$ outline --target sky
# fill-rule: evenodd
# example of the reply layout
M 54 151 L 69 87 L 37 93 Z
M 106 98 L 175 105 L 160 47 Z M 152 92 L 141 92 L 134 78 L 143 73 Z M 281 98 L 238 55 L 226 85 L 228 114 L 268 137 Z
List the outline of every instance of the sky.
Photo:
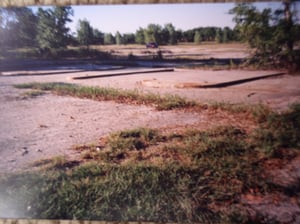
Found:
M 76 32 L 79 18 L 88 20 L 93 28 L 96 28 L 102 32 L 115 34 L 118 30 L 121 34 L 127 33 L 133 33 L 140 28 L 146 28 L 148 24 L 153 23 L 163 26 L 168 23 L 172 23 L 176 29 L 186 30 L 198 27 L 212 26 L 223 27 L 227 26 L 233 28 L 235 24 L 231 21 L 233 16 L 228 13 L 229 10 L 234 7 L 234 3 L 192 3 L 188 4 L 154 4 L 122 5 L 106 5 L 72 6 L 74 12 L 73 21 L 67 25 L 71 28 L 71 32 Z M 271 8 L 275 9 L 281 6 L 281 2 L 266 2 L 264 3 L 255 3 L 255 6 L 260 9 L 265 8 Z
M 116 5 L 94 6 L 74 6 L 74 21 L 71 25 L 72 30 L 76 29 L 77 22 L 79 18 L 83 19 L 83 18 L 87 19 L 94 28 L 96 28 L 105 33 L 110 32 L 114 34 L 117 30 L 121 33 L 134 32 L 141 27 L 144 28 L 151 23 L 163 25 L 171 23 L 178 29 L 186 30 L 201 26 L 233 26 L 232 18 L 228 13 L 229 9 L 235 5 L 233 4 L 197 4 L 163 4 L 141 5 Z

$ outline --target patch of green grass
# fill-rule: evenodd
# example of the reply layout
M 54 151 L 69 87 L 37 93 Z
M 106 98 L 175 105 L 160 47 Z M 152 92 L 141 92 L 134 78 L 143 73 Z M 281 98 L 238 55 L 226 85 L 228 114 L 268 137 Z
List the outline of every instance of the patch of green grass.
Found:
M 44 219 L 81 219 L 115 221 L 137 221 L 201 223 L 232 222 L 240 220 L 254 221 L 241 211 L 229 210 L 240 203 L 240 196 L 244 193 L 254 191 L 262 194 L 268 192 L 272 187 L 264 174 L 263 165 L 264 157 L 258 147 L 261 142 L 255 142 L 243 129 L 231 126 L 220 126 L 206 131 L 192 130 L 187 130 L 179 134 L 163 134 L 155 130 L 143 128 L 121 131 L 110 135 L 102 145 L 79 146 L 75 147 L 85 153 L 92 149 L 91 155 L 98 155 L 89 159 L 94 162 L 73 166 L 69 166 L 63 158 L 55 158 L 50 168 L 42 171 L 10 175 L 0 179 L 0 194 L 7 195 L 10 201 L 18 201 L 18 208 L 23 217 Z M 125 164 L 117 163 L 119 151 L 129 157 L 134 155 L 129 153 L 136 152 L 140 153 L 140 157 L 144 156 L 143 152 L 150 152 L 154 147 L 161 154 L 179 155 L 189 158 L 190 163 L 186 164 L 176 161 L 166 162 L 162 164 L 145 164 L 137 160 L 133 163 Z M 294 111 L 284 115 L 285 119 L 291 120 L 298 119 Z M 105 153 L 111 156 L 109 160 L 102 157 Z M 256 217 L 255 221 L 261 220 Z
M 253 105 L 240 103 L 238 104 L 234 104 L 227 102 L 210 102 L 209 104 L 209 108 L 217 110 L 218 109 L 230 112 L 231 113 L 249 113 L 253 115 L 256 121 L 260 122 L 259 121 L 264 119 L 271 113 L 271 109 L 261 104 L 257 104 Z
M 67 95 L 82 98 L 87 98 L 100 101 L 106 101 L 113 100 L 117 102 L 124 103 L 143 104 L 155 106 L 159 110 L 170 110 L 178 108 L 194 107 L 197 104 L 193 101 L 189 101 L 185 99 L 178 96 L 169 95 L 163 96 L 158 95 L 160 94 L 153 94 L 149 93 L 147 94 L 141 93 L 136 90 L 124 90 L 111 88 L 97 87 L 91 87 L 81 86 L 73 84 L 61 83 L 26 83 L 24 84 L 15 85 L 16 88 L 34 89 L 38 90 L 47 91 L 51 91 L 59 95 Z
M 300 104 L 296 104 L 291 106 L 290 110 L 282 113 L 270 112 L 267 116 L 263 116 L 264 119 L 261 119 L 260 127 L 259 127 L 254 135 L 254 139 L 257 143 L 259 148 L 264 151 L 270 153 L 270 155 L 277 155 L 278 149 L 282 149 L 293 148 L 300 149 Z
M 124 149 L 131 150 L 140 150 L 144 149 L 150 145 L 160 140 L 160 138 L 156 130 L 145 128 L 139 128 L 137 129 L 129 130 L 125 131 L 121 131 L 111 135 L 109 138 L 108 143 L 110 149 L 114 151 L 115 150 L 119 149 L 124 150 Z
M 205 131 L 197 130 L 182 130 L 179 134 L 171 133 L 163 134 L 156 130 L 145 128 L 121 131 L 110 135 L 102 144 L 97 145 L 77 146 L 76 149 L 81 151 L 85 162 L 81 164 L 67 161 L 62 157 L 55 158 L 49 162 L 50 166 L 43 170 L 5 176 L 0 176 L 0 196 L 11 203 L 0 203 L 0 211 L 11 211 L 10 204 L 15 204 L 21 217 L 45 219 L 82 219 L 116 221 L 142 221 L 191 223 L 195 222 L 206 223 L 226 222 L 230 223 L 249 222 L 260 223 L 265 217 L 251 217 L 246 211 L 230 209 L 241 206 L 240 198 L 243 193 L 253 192 L 263 194 L 277 188 L 264 173 L 264 162 L 268 159 L 270 154 L 278 156 L 278 150 L 300 149 L 300 104 L 293 105 L 289 111 L 282 113 L 275 113 L 262 106 L 255 107 L 250 110 L 242 107 L 234 108 L 229 105 L 216 105 L 214 109 L 232 110 L 232 114 L 251 111 L 259 125 L 254 135 L 250 135 L 240 127 L 228 126 L 220 126 Z M 113 89 L 82 87 L 70 84 L 58 83 L 51 83 L 43 84 L 35 83 L 21 87 L 55 91 L 64 94 L 81 97 L 85 96 L 106 97 L 120 98 L 120 91 Z M 122 97 L 123 101 L 144 97 L 126 92 Z M 151 95 L 151 102 L 161 100 L 158 95 Z M 162 158 L 163 163 L 155 163 L 155 156 Z M 122 163 L 123 160 L 132 158 L 132 163 Z M 0 213 L 0 217 L 5 217 L 4 213 Z M 152 162 L 146 163 L 146 158 Z M 184 158 L 187 162 L 182 162 Z
M 255 151 L 252 144 L 248 142 L 246 133 L 239 128 L 228 126 L 230 127 L 218 127 L 205 132 L 201 131 L 189 131 L 185 133 L 182 140 L 184 143 L 185 153 L 192 158 L 190 159 L 193 161 L 192 166 L 198 166 L 205 170 L 206 170 L 207 176 L 214 200 L 220 201 L 224 201 L 228 200 L 233 202 L 239 194 L 253 188 L 258 187 L 263 191 L 267 188 L 266 182 L 261 177 L 261 167 L 257 166 L 259 159 L 255 154 L 259 153 Z
M 142 221 L 171 222 L 169 221 L 185 222 L 186 220 L 205 221 L 214 221 L 218 220 L 218 214 L 211 211 L 205 204 L 201 205 L 194 204 L 195 200 L 188 192 L 189 186 L 193 178 L 200 178 L 201 174 L 195 170 L 185 170 L 179 167 L 165 167 L 165 168 L 133 166 L 128 167 L 106 166 L 101 166 L 94 164 L 87 164 L 74 169 L 68 173 L 61 172 L 35 173 L 30 173 L 12 176 L 1 181 L 0 185 L 2 193 L 6 195 L 8 190 L 11 197 L 18 201 L 20 212 L 31 218 L 62 219 L 82 219 L 116 221 L 129 221 L 133 220 Z

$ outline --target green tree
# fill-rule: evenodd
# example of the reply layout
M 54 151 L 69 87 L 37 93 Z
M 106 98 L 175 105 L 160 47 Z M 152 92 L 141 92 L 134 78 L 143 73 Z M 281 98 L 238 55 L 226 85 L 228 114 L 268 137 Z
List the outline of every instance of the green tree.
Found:
M 115 44 L 115 40 L 114 36 L 110 33 L 105 33 L 104 36 L 104 44 L 108 45 Z
M 57 42 L 61 43 L 63 46 L 67 46 L 65 44 L 67 41 L 69 34 L 70 29 L 67 27 L 67 23 L 72 22 L 71 18 L 69 17 L 73 15 L 73 11 L 71 7 L 69 6 L 65 6 L 67 7 L 54 7 L 54 14 L 55 22 L 56 30 L 55 28 L 56 34 Z
M 167 32 L 167 44 L 173 45 L 177 44 L 176 31 L 174 26 L 172 25 L 174 24 L 169 23 L 165 25 L 164 28 Z
M 37 37 L 38 43 L 40 48 L 44 49 L 61 48 L 66 47 L 68 41 L 69 33 L 68 35 L 69 29 L 66 25 L 69 22 L 71 22 L 70 16 L 73 15 L 73 11 L 71 7 L 67 6 L 68 7 L 55 7 L 51 9 L 47 9 L 45 10 L 41 8 L 38 9 L 38 17 L 39 19 L 37 27 Z
M 223 30 L 222 35 L 222 41 L 223 43 L 227 43 L 230 39 L 230 28 L 229 27 L 225 27 Z
M 121 34 L 119 34 L 121 33 L 117 31 L 115 37 L 116 44 L 119 45 L 123 44 L 123 39 Z
M 223 33 L 221 28 L 217 28 L 219 29 L 216 29 L 216 33 L 215 40 L 216 42 L 221 43 L 223 42 Z
M 299 51 L 298 52 L 298 56 L 294 47 L 295 43 L 300 40 L 300 26 L 295 24 L 298 19 L 298 15 L 299 11 L 298 12 L 295 5 L 293 13 L 292 9 L 292 5 L 298 2 L 295 0 L 283 0 L 283 9 L 278 9 L 274 12 L 275 16 L 275 23 L 277 24 L 275 34 L 276 42 L 284 44 L 282 49 L 283 53 L 282 54 L 287 63 L 288 68 L 292 71 L 300 68 L 299 62 L 300 58 Z
M 19 38 L 15 41 L 17 41 L 16 45 L 23 46 L 33 46 L 37 43 L 35 41 L 37 30 L 36 31 L 37 20 L 37 16 L 33 13 L 31 9 L 27 8 L 16 8 L 15 15 L 16 13 L 17 23 L 17 33 L 16 37 Z
M 294 18 L 290 8 L 292 3 L 290 0 L 283 0 L 284 9 L 274 11 L 273 13 L 271 9 L 265 9 L 260 11 L 255 7 L 253 5 L 244 3 L 238 4 L 232 9 L 231 8 L 230 13 L 234 14 L 234 20 L 236 23 L 236 27 L 239 31 L 242 39 L 255 49 L 255 53 L 252 57 L 252 61 L 258 62 L 262 64 L 280 64 L 284 65 L 291 70 L 293 70 L 298 66 L 296 53 L 294 49 L 294 43 L 300 39 L 300 36 L 294 23 Z
M 100 31 L 97 29 L 93 29 L 93 35 L 94 41 L 93 39 L 93 44 L 104 44 L 104 34 Z
M 148 28 L 144 30 L 145 40 L 146 43 L 151 42 L 155 42 L 159 44 L 161 44 L 162 43 L 161 38 L 162 27 L 160 25 L 154 24 L 150 24 L 146 27 Z
M 183 35 L 183 39 L 188 42 L 193 42 L 194 40 L 195 31 L 193 30 L 188 30 L 184 32 Z
M 93 29 L 90 24 L 86 19 L 82 20 L 79 20 L 77 31 L 77 38 L 80 45 L 85 45 L 87 47 L 94 42 L 94 34 Z
M 55 33 L 54 34 L 55 26 L 55 22 L 54 18 L 53 13 L 50 9 L 45 10 L 41 8 L 39 8 L 38 11 L 38 17 L 39 19 L 37 27 L 37 38 L 38 44 L 41 49 L 49 49 L 54 47 L 59 47 L 57 46 L 56 46 Z
M 196 44 L 200 44 L 202 40 L 201 34 L 199 30 L 198 29 L 195 33 L 194 38 L 194 43 Z
M 183 31 L 179 29 L 180 30 L 176 30 L 176 36 L 177 42 L 176 40 L 177 43 L 183 41 L 184 37 L 183 39 Z
M 142 28 L 140 28 L 136 31 L 135 36 L 135 42 L 138 44 L 145 44 L 145 34 L 144 36 L 145 30 Z
M 197 31 L 199 31 L 200 32 L 202 41 L 215 41 L 216 39 L 216 33 L 219 28 L 215 27 L 199 27 L 197 28 L 193 28 L 195 29 L 188 30 L 183 33 L 183 38 L 184 36 L 185 41 L 190 42 L 195 42 L 195 40 L 194 38 Z
M 15 7 L 11 8 L 4 8 L 0 10 L 0 42 L 2 46 L 11 47 L 16 47 L 33 46 L 37 43 L 35 42 L 36 32 L 37 16 L 33 13 L 31 9 L 27 8 L 20 8 Z
M 134 44 L 135 42 L 135 35 L 132 33 L 126 33 L 124 34 L 123 35 L 123 44 Z
M 203 30 L 204 35 L 205 37 L 205 41 L 215 41 L 218 28 L 216 27 L 205 27 Z

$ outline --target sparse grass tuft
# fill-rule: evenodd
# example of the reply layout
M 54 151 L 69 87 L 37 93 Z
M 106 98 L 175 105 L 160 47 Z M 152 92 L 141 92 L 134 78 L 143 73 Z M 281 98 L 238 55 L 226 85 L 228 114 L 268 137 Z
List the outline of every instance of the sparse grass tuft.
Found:
M 151 129 L 145 128 L 140 128 L 136 129 L 124 131 L 123 131 L 113 134 L 109 137 L 108 144 L 111 150 L 119 150 L 117 149 L 125 150 L 123 149 L 132 150 L 141 150 L 146 148 L 159 140 L 159 137 L 156 131 Z
M 255 120 L 259 121 L 262 120 L 270 114 L 271 112 L 270 108 L 267 107 L 261 104 L 258 104 L 252 105 L 240 103 L 241 104 L 234 104 L 227 102 L 210 102 L 209 107 L 209 108 L 214 109 L 219 109 L 230 112 L 231 113 L 248 113 L 253 115 L 255 119 Z
M 70 88 L 74 86 L 73 84 L 62 83 L 58 82 L 42 83 L 34 82 L 30 82 L 32 83 L 26 83 L 13 85 L 17 88 L 24 89 L 33 89 L 45 91 L 49 91 L 58 89 L 63 88 L 61 89 Z
M 22 99 L 28 99 L 35 98 L 39 96 L 41 96 L 47 93 L 44 92 L 46 91 L 36 90 L 30 90 L 28 91 L 27 91 L 23 93 L 22 94 Z
M 159 168 L 155 167 L 127 166 L 119 167 L 107 165 L 103 166 L 92 164 L 87 164 L 74 169 L 69 173 L 60 172 L 44 173 L 30 173 L 12 176 L 0 182 L 1 192 L 6 193 L 10 191 L 11 198 L 18 200 L 20 211 L 24 213 L 26 217 L 34 218 L 69 219 L 104 220 L 109 221 L 129 221 L 133 220 L 142 221 L 167 222 L 173 221 L 182 222 L 190 221 L 211 222 L 216 222 L 219 215 L 207 207 L 206 204 L 200 205 L 195 203 L 196 201 L 194 197 L 188 193 L 189 189 L 192 185 L 194 178 L 200 178 L 202 173 L 197 170 L 188 170 L 178 167 L 171 167 Z

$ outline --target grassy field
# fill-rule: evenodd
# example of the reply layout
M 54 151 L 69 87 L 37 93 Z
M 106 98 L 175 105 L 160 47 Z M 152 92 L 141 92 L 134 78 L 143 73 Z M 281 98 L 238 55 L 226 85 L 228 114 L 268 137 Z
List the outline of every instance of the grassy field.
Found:
M 205 110 L 218 110 L 243 116 L 245 120 L 249 119 L 257 124 L 254 130 L 249 131 L 245 125 L 233 126 L 234 125 L 218 126 L 204 130 L 186 127 L 174 132 L 170 130 L 157 130 L 144 127 L 116 132 L 100 139 L 97 143 L 74 146 L 74 150 L 80 153 L 80 159 L 72 161 L 59 157 L 38 161 L 32 165 L 40 168 L 35 171 L 30 171 L 0 176 L 0 193 L 3 203 L 0 202 L 0 211 L 10 211 L 10 206 L 15 204 L 15 213 L 20 217 L 44 219 L 78 219 L 116 221 L 129 221 L 195 223 L 269 223 L 273 221 L 259 213 L 251 214 L 241 200 L 242 195 L 249 193 L 255 195 L 280 194 L 286 192 L 295 197 L 298 193 L 297 185 L 284 187 L 277 184 L 269 177 L 266 163 L 275 159 L 285 164 L 299 155 L 300 143 L 300 104 L 295 105 L 283 113 L 276 113 L 263 106 L 252 107 L 241 105 L 217 104 L 203 105 L 180 98 L 171 96 L 167 97 L 154 95 L 149 96 L 136 92 L 125 92 L 121 90 L 84 87 L 60 83 L 31 83 L 16 86 L 20 88 L 27 88 L 39 91 L 51 91 L 56 94 L 99 100 L 113 100 L 121 103 L 144 104 L 165 110 L 176 109 L 200 111 Z M 31 91 L 27 95 L 32 96 Z

